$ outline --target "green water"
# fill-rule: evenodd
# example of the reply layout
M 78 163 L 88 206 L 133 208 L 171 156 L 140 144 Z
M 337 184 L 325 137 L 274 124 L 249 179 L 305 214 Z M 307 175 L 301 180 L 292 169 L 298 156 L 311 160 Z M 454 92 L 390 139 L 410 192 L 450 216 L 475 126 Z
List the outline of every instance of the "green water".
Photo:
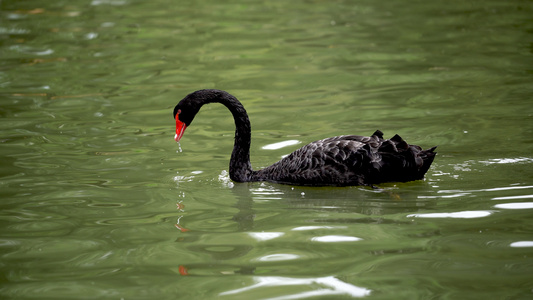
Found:
M 361 296 L 371 299 L 533 299 L 533 102 L 533 5 L 531 1 L 257 1 L 140 1 L 131 0 L 3 1 L 0 5 L 0 299 L 344 299 Z M 226 172 L 234 138 L 231 114 L 221 105 L 205 106 L 182 138 L 181 153 L 173 138 L 172 108 L 185 95 L 200 88 L 216 88 L 229 91 L 243 101 L 252 121 L 252 163 L 255 168 L 265 167 L 304 144 L 322 138 L 344 134 L 370 135 L 378 128 L 389 137 L 397 133 L 410 142 L 427 148 L 438 144 L 438 156 L 424 181 L 380 185 L 380 190 L 363 187 L 331 188 L 296 187 L 266 183 L 232 184 Z

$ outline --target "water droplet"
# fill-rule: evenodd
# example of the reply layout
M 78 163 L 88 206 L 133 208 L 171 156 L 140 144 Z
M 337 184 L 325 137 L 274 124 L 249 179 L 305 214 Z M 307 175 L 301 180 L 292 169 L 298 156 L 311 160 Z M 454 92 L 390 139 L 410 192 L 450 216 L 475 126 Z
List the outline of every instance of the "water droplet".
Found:
M 180 153 L 182 152 L 182 150 L 180 142 L 177 142 L 178 146 L 178 150 L 175 152 Z

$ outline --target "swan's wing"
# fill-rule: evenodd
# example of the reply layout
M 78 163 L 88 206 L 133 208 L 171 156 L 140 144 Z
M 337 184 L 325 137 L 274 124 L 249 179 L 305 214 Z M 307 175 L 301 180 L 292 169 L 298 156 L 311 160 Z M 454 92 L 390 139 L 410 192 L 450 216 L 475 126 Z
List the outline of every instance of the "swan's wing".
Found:
M 297 184 L 316 185 L 358 185 L 365 184 L 364 180 L 367 172 L 376 172 L 371 169 L 379 166 L 380 157 L 377 151 L 381 145 L 381 142 L 377 136 L 368 137 L 351 135 L 352 136 L 341 136 L 329 138 L 313 142 L 295 151 L 275 164 L 260 171 L 258 175 L 264 174 L 275 181 Z
M 377 130 L 371 137 L 365 136 L 349 135 L 333 137 L 314 142 L 300 148 L 273 165 L 257 172 L 257 180 L 269 180 L 284 183 L 308 185 L 361 185 L 392 181 L 408 181 L 422 179 L 432 162 L 435 155 L 434 151 L 435 147 L 427 150 L 422 150 L 419 146 L 407 144 L 400 136 L 396 135 L 389 139 L 383 139 L 383 134 Z

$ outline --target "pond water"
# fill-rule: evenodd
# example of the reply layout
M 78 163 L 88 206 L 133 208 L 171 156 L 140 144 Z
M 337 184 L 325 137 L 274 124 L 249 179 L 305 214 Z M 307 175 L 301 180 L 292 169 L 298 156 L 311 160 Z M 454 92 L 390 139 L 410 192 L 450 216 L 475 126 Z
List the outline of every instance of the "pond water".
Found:
M 4 299 L 340 299 L 363 297 L 370 299 L 533 299 L 533 52 L 533 4 L 529 1 L 362 1 L 230 1 L 100 0 L 20 1 L 0 1 L 0 297 Z M 379 128 L 388 138 L 398 133 L 409 142 L 428 148 L 438 144 L 438 155 L 425 180 L 368 187 L 303 187 L 265 183 L 232 183 L 227 174 L 234 129 L 231 115 L 221 104 L 204 107 L 181 141 L 181 152 L 174 141 L 173 106 L 188 93 L 201 88 L 215 88 L 227 90 L 243 101 L 252 121 L 252 163 L 255 168 L 265 167 L 302 145 L 318 139 L 343 134 L 369 135 Z

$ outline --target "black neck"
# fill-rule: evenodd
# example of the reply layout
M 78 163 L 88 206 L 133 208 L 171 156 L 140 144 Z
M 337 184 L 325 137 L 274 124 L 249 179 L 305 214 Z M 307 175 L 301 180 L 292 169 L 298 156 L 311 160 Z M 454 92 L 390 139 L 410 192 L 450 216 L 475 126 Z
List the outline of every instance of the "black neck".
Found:
M 250 122 L 246 111 L 241 103 L 233 96 L 223 91 L 215 90 L 211 90 L 210 97 L 204 98 L 206 103 L 218 102 L 226 106 L 233 115 L 236 128 L 234 146 L 230 160 L 229 169 L 230 178 L 234 181 L 239 182 L 249 182 L 253 172 L 250 160 L 251 128 Z

